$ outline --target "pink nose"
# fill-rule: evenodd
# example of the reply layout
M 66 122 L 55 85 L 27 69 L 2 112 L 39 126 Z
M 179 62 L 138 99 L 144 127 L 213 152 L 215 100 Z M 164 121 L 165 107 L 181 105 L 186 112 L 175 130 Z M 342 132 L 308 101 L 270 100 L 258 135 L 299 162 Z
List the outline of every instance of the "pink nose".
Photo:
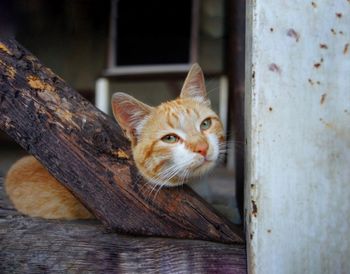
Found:
M 194 149 L 195 152 L 200 154 L 205 157 L 207 155 L 208 145 L 206 142 L 199 142 L 201 143 L 197 143 L 195 147 L 195 151 Z

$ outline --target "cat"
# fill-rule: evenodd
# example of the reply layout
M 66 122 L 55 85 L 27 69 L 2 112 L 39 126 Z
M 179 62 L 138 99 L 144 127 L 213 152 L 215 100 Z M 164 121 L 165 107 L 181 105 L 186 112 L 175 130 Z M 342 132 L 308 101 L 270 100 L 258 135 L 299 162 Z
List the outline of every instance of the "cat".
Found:
M 177 99 L 163 103 L 156 107 L 151 107 L 124 93 L 115 93 L 112 97 L 112 109 L 115 118 L 131 143 L 133 158 L 140 174 L 150 183 L 160 188 L 164 186 L 171 187 L 186 183 L 190 178 L 200 176 L 213 168 L 222 154 L 225 141 L 222 123 L 218 116 L 210 107 L 210 101 L 207 95 L 203 72 L 198 64 L 194 64 L 190 69 L 182 88 L 180 95 Z M 49 174 L 47 170 L 32 156 L 26 156 L 15 163 L 9 170 L 5 180 L 5 188 L 8 195 L 17 210 L 29 216 L 51 219 L 90 219 L 94 217 L 68 190 Z

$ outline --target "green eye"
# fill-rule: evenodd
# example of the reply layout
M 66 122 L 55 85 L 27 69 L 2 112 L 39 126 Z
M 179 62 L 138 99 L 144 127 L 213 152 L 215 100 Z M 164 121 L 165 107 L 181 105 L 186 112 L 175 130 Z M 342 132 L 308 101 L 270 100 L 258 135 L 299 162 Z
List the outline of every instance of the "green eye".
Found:
M 208 118 L 206 119 L 201 123 L 200 128 L 201 130 L 205 130 L 209 129 L 212 123 L 211 118 Z
M 161 138 L 162 141 L 166 143 L 174 143 L 178 142 L 179 138 L 177 135 L 173 134 L 168 134 Z

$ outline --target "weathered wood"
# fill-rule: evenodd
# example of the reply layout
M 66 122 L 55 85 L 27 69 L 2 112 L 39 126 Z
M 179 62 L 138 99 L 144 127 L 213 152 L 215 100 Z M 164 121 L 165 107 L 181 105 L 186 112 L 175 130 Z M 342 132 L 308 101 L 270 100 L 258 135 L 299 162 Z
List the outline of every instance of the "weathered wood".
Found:
M 74 193 L 105 225 L 117 231 L 137 235 L 147 235 L 219 241 L 228 243 L 241 242 L 243 238 L 240 230 L 223 218 L 202 199 L 186 186 L 174 189 L 164 189 L 156 191 L 139 176 L 133 163 L 129 145 L 116 122 L 98 110 L 83 98 L 50 70 L 42 65 L 35 57 L 15 41 L 2 39 L 0 43 L 0 127 L 25 149 L 39 159 L 57 179 Z
M 54 272 L 67 273 L 246 273 L 246 257 L 244 245 L 215 243 L 203 241 L 182 240 L 149 237 L 151 238 L 124 236 L 109 232 L 97 221 L 54 221 L 22 216 L 14 210 L 7 200 L 3 198 L 2 181 L 0 177 L 0 273 L 50 273 Z

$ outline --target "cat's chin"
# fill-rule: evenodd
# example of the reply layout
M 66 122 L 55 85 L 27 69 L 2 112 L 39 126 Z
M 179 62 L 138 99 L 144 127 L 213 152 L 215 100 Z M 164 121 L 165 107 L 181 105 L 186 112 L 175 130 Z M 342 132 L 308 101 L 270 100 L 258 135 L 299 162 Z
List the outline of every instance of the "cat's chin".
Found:
M 192 175 L 191 177 L 193 178 L 202 176 L 207 173 L 215 167 L 216 161 L 208 160 L 204 160 L 201 165 L 200 165 L 196 168 L 193 170 Z
M 189 177 L 185 178 L 180 177 L 179 179 L 177 178 L 172 182 L 169 184 L 166 185 L 168 186 L 177 186 L 185 184 L 190 182 L 194 179 L 200 177 L 204 175 L 214 168 L 216 164 L 216 161 L 206 160 L 205 160 L 198 166 L 192 169 L 191 174 Z

